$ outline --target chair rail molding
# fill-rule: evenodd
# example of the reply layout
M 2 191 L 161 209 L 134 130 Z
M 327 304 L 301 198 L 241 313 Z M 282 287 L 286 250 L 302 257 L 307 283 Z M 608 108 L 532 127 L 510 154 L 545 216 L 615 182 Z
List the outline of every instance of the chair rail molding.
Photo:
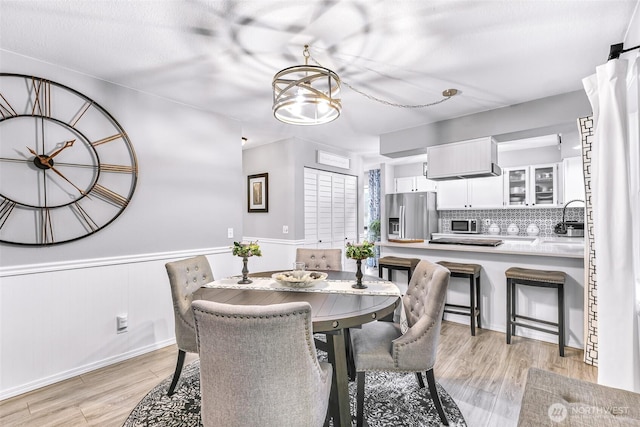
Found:
M 78 260 L 66 261 L 41 264 L 30 264 L 0 268 L 0 278 L 5 277 L 58 271 L 99 267 L 123 264 L 131 264 L 151 261 L 164 260 L 201 255 L 215 255 L 225 253 L 231 253 L 231 247 L 220 247 L 193 249 L 158 253 L 140 254 L 114 257 Z

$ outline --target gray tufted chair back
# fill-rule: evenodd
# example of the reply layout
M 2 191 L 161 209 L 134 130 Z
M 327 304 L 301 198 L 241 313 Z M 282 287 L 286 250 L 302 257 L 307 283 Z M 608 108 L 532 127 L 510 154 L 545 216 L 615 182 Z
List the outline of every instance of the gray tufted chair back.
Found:
M 171 290 L 173 302 L 175 322 L 175 332 L 177 345 L 180 350 L 197 353 L 196 336 L 193 313 L 191 307 L 192 299 L 192 294 L 203 285 L 214 280 L 213 274 L 209 263 L 206 257 L 201 255 L 191 258 L 168 263 L 165 266 L 168 274 Z
M 407 292 L 403 298 L 403 305 L 409 330 L 399 339 L 394 342 L 393 352 L 399 366 L 406 369 L 425 370 L 432 369 L 436 359 L 437 342 L 439 338 L 445 301 L 450 275 L 449 269 L 423 259 L 416 267 L 410 281 Z M 411 346 L 397 345 L 406 341 L 408 336 L 415 338 Z
M 443 425 L 449 425 L 438 392 L 433 370 L 436 360 L 437 347 L 439 339 L 446 294 L 451 271 L 442 266 L 422 259 L 414 269 L 407 291 L 403 299 L 403 308 L 406 319 L 406 325 L 382 321 L 366 323 L 359 329 L 350 329 L 357 383 L 356 390 L 356 426 L 360 427 L 364 425 L 364 407 L 365 373 L 371 371 L 415 372 L 420 388 L 424 387 L 422 372 L 426 374 L 430 395 Z
M 296 252 L 296 262 L 305 262 L 305 268 L 309 270 L 334 270 L 338 271 L 342 270 L 342 249 L 318 249 L 298 248 Z
M 200 352 L 201 410 L 203 426 L 243 427 L 248 426 L 275 427 L 322 427 L 326 417 L 332 380 L 332 366 L 325 362 L 318 362 L 313 338 L 310 303 L 296 302 L 267 305 L 233 305 L 201 300 L 196 300 L 193 305 Z

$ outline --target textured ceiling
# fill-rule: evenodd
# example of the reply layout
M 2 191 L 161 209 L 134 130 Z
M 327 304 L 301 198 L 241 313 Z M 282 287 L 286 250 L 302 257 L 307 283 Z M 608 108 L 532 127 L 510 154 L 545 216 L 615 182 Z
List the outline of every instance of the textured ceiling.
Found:
M 267 143 L 293 136 L 323 143 L 367 155 L 378 153 L 378 134 L 582 89 L 581 79 L 593 73 L 596 66 L 606 61 L 611 43 L 622 43 L 639 0 L 555 0 L 433 1 L 429 0 L 281 1 L 60 0 L 0 1 L 0 48 L 72 69 L 101 79 L 239 119 L 250 145 Z M 271 83 L 274 74 L 282 68 L 303 63 L 302 45 L 309 44 L 312 58 L 337 72 L 345 82 L 369 94 L 402 104 L 425 104 L 439 100 L 444 89 L 457 88 L 461 94 L 439 105 L 418 109 L 392 107 L 370 100 L 344 86 L 342 94 L 343 114 L 334 122 L 320 126 L 302 127 L 283 124 L 273 118 Z

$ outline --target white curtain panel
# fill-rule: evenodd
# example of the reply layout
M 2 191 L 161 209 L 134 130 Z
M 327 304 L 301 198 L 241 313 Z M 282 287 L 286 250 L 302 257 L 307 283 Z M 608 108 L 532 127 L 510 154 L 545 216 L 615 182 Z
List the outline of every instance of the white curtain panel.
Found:
M 592 106 L 595 125 L 592 165 L 592 182 L 598 309 L 598 383 L 605 385 L 640 392 L 640 162 L 639 133 L 640 125 L 638 106 L 639 101 L 638 72 L 640 58 L 636 51 L 633 58 L 611 60 L 596 68 L 596 74 L 583 79 L 583 84 Z

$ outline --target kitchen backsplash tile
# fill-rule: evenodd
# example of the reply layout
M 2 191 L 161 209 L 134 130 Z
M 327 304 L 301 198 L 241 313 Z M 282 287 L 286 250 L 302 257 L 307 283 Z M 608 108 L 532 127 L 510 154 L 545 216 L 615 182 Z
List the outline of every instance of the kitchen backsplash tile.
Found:
M 534 223 L 539 227 L 541 236 L 550 236 L 554 235 L 553 230 L 556 224 L 562 221 L 562 208 L 551 208 L 519 209 L 515 208 L 513 209 L 475 210 L 449 210 L 439 211 L 440 217 L 440 224 L 439 228 L 441 233 L 451 233 L 450 220 L 455 219 L 477 219 L 481 225 L 481 233 L 488 234 L 488 230 L 489 226 L 484 224 L 484 219 L 489 219 L 491 223 L 496 223 L 500 228 L 501 234 L 505 234 L 509 224 L 514 223 L 519 227 L 519 235 L 526 236 L 526 230 L 529 224 Z M 580 207 L 570 207 L 566 209 L 565 221 L 573 221 L 584 222 L 584 208 Z

